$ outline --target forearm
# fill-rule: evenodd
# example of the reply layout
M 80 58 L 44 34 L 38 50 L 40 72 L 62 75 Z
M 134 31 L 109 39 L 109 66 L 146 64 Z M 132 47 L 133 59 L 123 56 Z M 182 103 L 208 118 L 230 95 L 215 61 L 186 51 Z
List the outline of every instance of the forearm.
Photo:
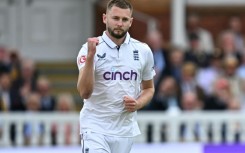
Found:
M 136 100 L 137 100 L 137 110 L 141 109 L 142 108 L 148 104 L 151 100 L 153 96 L 155 90 L 153 86 L 152 88 L 143 89 L 140 95 Z
M 94 69 L 93 58 L 91 57 L 92 58 L 87 58 L 86 62 L 84 67 L 80 70 L 78 79 L 77 88 L 81 97 L 85 99 L 88 99 L 91 95 L 93 91 L 94 79 Z

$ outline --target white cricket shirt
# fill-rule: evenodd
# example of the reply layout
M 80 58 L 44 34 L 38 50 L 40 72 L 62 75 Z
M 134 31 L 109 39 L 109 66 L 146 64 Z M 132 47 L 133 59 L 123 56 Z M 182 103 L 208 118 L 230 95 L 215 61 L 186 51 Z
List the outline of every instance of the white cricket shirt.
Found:
M 128 112 L 124 107 L 123 96 L 127 95 L 137 99 L 140 93 L 140 84 L 142 80 L 151 80 L 155 74 L 153 56 L 151 51 L 147 44 L 138 41 L 130 37 L 128 33 L 124 42 L 118 49 L 117 45 L 104 33 L 99 38 L 99 43 L 96 48 L 96 53 L 94 57 L 94 71 L 95 79 L 93 93 L 89 99 L 84 99 L 84 105 L 80 113 L 80 128 L 81 132 L 85 130 L 90 130 L 94 132 L 108 135 L 124 137 L 132 137 L 141 134 L 136 120 L 136 112 Z M 80 70 L 85 64 L 87 53 L 87 43 L 82 46 L 77 57 L 77 65 Z

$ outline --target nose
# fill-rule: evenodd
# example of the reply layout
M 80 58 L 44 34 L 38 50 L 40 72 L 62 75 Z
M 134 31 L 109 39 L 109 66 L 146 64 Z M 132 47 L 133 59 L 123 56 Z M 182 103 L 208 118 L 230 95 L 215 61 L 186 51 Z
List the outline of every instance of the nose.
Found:
M 122 20 L 118 20 L 117 25 L 121 27 L 123 24 Z

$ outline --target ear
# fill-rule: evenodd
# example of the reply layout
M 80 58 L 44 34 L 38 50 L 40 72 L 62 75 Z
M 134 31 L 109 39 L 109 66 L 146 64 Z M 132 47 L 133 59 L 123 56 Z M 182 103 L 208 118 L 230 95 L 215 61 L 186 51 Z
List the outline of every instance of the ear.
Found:
M 130 20 L 130 28 L 133 22 L 133 16 Z
M 106 24 L 107 23 L 106 20 L 107 22 L 107 17 L 105 13 L 104 12 L 102 17 L 103 19 L 103 23 Z

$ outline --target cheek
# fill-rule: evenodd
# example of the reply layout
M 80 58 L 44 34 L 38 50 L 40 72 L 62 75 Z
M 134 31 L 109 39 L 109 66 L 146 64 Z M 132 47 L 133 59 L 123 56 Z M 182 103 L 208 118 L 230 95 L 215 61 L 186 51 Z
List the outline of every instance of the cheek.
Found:
M 104 23 L 109 27 L 113 27 L 114 24 L 115 26 L 115 22 L 112 20 L 108 20 Z

